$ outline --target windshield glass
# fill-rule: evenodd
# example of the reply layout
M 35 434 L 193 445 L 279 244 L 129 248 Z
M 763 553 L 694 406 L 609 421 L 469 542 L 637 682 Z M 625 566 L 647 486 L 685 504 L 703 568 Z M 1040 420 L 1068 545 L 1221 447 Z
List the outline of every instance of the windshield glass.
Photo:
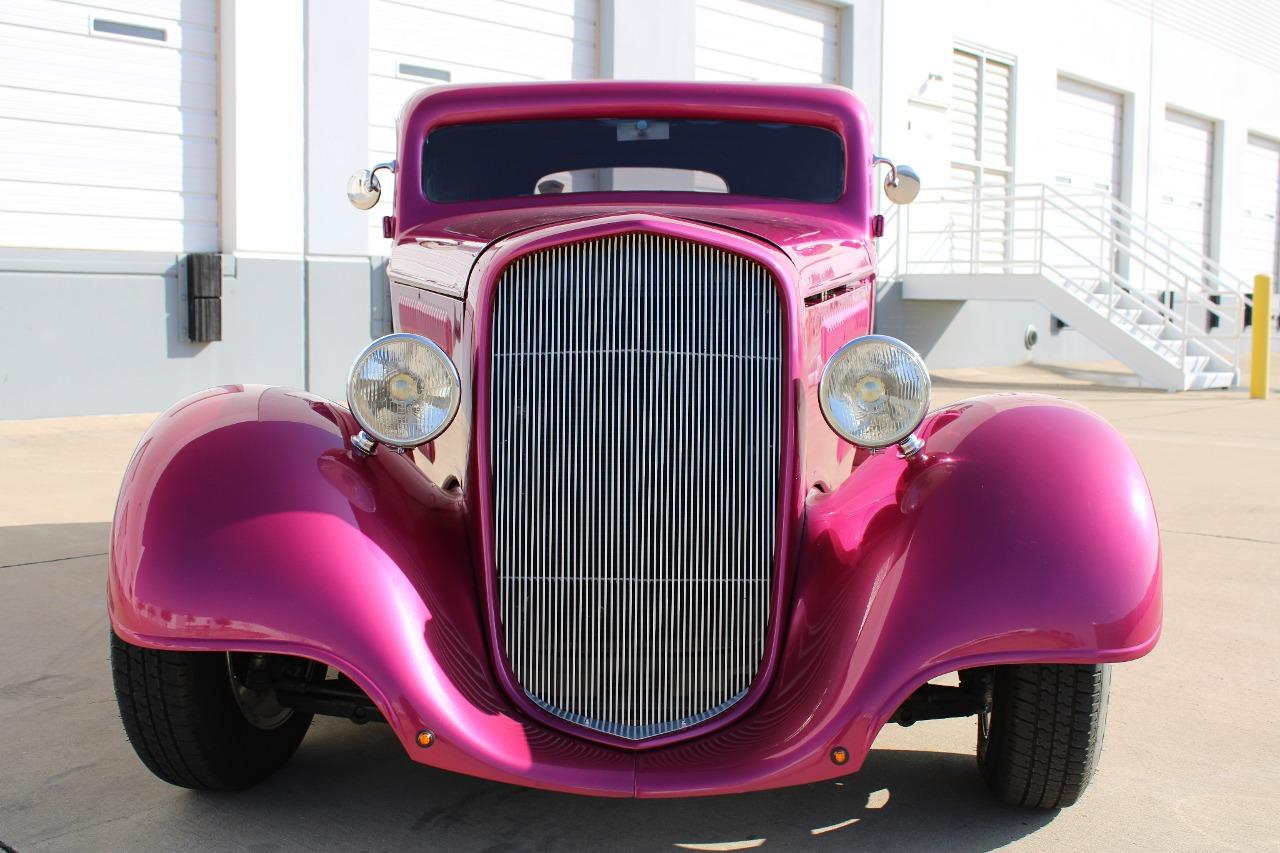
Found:
M 430 131 L 423 153 L 423 185 L 429 201 L 444 203 L 575 192 L 658 191 L 710 192 L 824 203 L 835 202 L 844 189 L 844 152 L 841 137 L 832 131 L 814 126 L 729 120 L 679 119 L 558 119 L 445 126 Z

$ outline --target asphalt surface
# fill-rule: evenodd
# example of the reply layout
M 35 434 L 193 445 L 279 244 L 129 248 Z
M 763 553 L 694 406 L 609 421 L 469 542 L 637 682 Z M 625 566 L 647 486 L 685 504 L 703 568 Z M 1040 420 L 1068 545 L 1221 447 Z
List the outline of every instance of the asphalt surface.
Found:
M 411 763 L 385 727 L 319 718 L 289 766 L 248 793 L 212 795 L 172 788 L 152 777 L 132 754 L 120 727 L 110 687 L 104 595 L 108 522 L 121 471 L 149 416 L 0 422 L 0 851 L 242 850 L 246 851 L 419 850 L 985 850 L 996 848 L 1280 850 L 1280 639 L 1280 400 L 1250 401 L 1240 392 L 1176 394 L 1097 387 L 1073 375 L 1021 369 L 944 372 L 934 392 L 941 402 L 992 390 L 1041 390 L 1082 401 L 1112 421 L 1129 438 L 1149 477 L 1159 510 L 1165 551 L 1167 626 L 1157 651 L 1140 661 L 1115 667 L 1108 729 L 1099 772 L 1081 804 L 1057 813 L 1006 808 L 989 798 L 975 770 L 973 720 L 949 720 L 886 728 L 862 771 L 839 782 L 746 795 L 670 801 L 602 800 L 539 792 L 462 777 Z

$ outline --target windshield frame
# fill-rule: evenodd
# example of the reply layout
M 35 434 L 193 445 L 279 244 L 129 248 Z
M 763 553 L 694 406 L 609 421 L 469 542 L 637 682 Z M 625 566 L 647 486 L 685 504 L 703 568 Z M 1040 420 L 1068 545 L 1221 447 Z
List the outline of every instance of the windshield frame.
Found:
M 847 88 L 823 85 L 621 81 L 578 81 L 448 85 L 426 88 L 406 104 L 397 127 L 399 159 L 395 183 L 394 239 L 398 242 L 422 234 L 447 234 L 455 223 L 474 215 L 512 211 L 576 207 L 598 209 L 659 204 L 666 207 L 745 208 L 777 217 L 792 214 L 844 221 L 856 233 L 869 235 L 874 208 L 870 176 L 873 155 L 870 140 L 871 122 L 860 99 Z M 843 194 L 833 203 L 819 203 L 721 193 L 666 191 L 619 191 L 522 196 L 492 200 L 442 203 L 429 201 L 423 188 L 421 150 L 428 133 L 436 127 L 464 123 L 609 116 L 620 119 L 648 118 L 660 113 L 672 118 L 736 119 L 810 125 L 832 130 L 842 139 L 845 155 Z
M 430 128 L 420 152 L 422 189 L 430 203 L 451 206 L 475 202 L 501 202 L 550 194 L 565 203 L 587 196 L 614 198 L 629 194 L 675 194 L 705 197 L 709 191 L 678 187 L 583 190 L 554 193 L 536 193 L 536 181 L 530 180 L 528 192 L 504 193 L 502 184 L 519 183 L 521 168 L 529 175 L 595 170 L 649 169 L 689 174 L 690 184 L 696 171 L 713 175 L 729 188 L 712 194 L 753 200 L 786 201 L 833 206 L 847 193 L 848 177 L 844 137 L 829 128 L 814 124 L 714 117 L 670 117 L 659 113 L 641 118 L 593 117 L 564 117 L 442 124 Z M 453 174 L 470 173 L 493 179 L 495 172 L 484 174 L 486 159 L 474 156 L 467 147 L 492 148 L 492 162 L 505 162 L 510 168 L 494 182 L 495 186 L 471 197 L 453 197 L 457 188 L 447 183 Z M 821 167 L 814 165 L 812 174 L 791 182 L 776 174 L 757 178 L 771 162 L 802 170 L 822 156 Z M 665 134 L 653 140 L 638 138 L 632 126 Z M 432 159 L 432 140 L 445 158 L 454 158 L 437 167 Z M 752 154 L 737 158 L 729 149 L 734 142 Z M 456 131 L 474 127 L 478 132 L 469 140 Z M 789 183 L 808 193 L 785 195 Z M 734 183 L 748 186 L 748 191 L 733 191 Z M 473 162 L 457 163 L 459 156 Z M 676 134 L 685 138 L 674 143 Z

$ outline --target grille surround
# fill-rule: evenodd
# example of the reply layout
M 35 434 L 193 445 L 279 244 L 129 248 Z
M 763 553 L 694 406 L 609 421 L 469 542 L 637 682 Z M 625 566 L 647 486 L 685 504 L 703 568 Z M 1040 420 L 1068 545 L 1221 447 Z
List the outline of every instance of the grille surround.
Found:
M 770 678 L 780 632 L 777 618 L 785 567 L 783 556 L 790 526 L 785 508 L 794 496 L 789 479 L 792 466 L 786 452 L 792 438 L 794 425 L 784 414 L 793 403 L 789 375 L 789 354 L 786 347 L 790 332 L 790 319 L 781 283 L 783 271 L 768 251 L 737 235 L 684 222 L 679 229 L 656 228 L 645 218 L 636 217 L 630 222 L 617 222 L 601 227 L 583 229 L 585 233 L 571 237 L 559 236 L 559 240 L 532 237 L 501 249 L 484 277 L 488 281 L 481 301 L 489 317 L 490 341 L 483 346 L 490 361 L 476 400 L 483 409 L 475 439 L 481 444 L 481 473 L 486 486 L 485 550 L 488 564 L 486 585 L 493 651 L 501 679 L 515 700 L 535 717 L 575 724 L 584 736 L 604 742 L 643 745 L 670 742 L 723 724 L 748 709 Z M 613 706 L 606 707 L 599 690 L 578 689 L 585 678 L 598 689 L 601 681 L 590 682 L 590 677 L 607 672 L 597 664 L 594 670 L 577 655 L 572 659 L 543 650 L 543 660 L 559 667 L 559 672 L 537 671 L 529 667 L 531 653 L 526 639 L 539 628 L 526 619 L 513 621 L 512 583 L 532 581 L 552 585 L 557 581 L 573 581 L 579 589 L 559 596 L 559 604 L 600 604 L 599 599 L 583 594 L 582 586 L 618 580 L 623 573 L 614 576 L 582 570 L 584 557 L 603 537 L 583 548 L 579 537 L 569 536 L 552 542 L 551 551 L 560 554 L 558 567 L 553 560 L 545 576 L 538 576 L 537 570 L 547 570 L 548 562 L 524 573 L 503 571 L 511 558 L 510 542 L 504 542 L 504 524 L 510 526 L 517 515 L 523 517 L 539 511 L 516 507 L 517 500 L 523 502 L 531 495 L 503 496 L 503 466 L 509 463 L 499 440 L 505 414 L 521 408 L 503 397 L 511 378 L 504 373 L 503 360 L 511 354 L 503 351 L 504 328 L 514 325 L 504 317 L 504 294 L 512 285 L 514 271 L 526 269 L 526 290 L 532 292 L 533 273 L 527 271 L 541 262 L 538 293 L 549 287 L 545 277 L 558 261 L 561 278 L 556 284 L 603 292 L 602 300 L 613 299 L 612 308 L 630 300 L 610 294 L 629 289 L 601 287 L 608 273 L 627 272 L 638 277 L 641 288 L 665 285 L 681 298 L 671 298 L 666 304 L 671 311 L 682 312 L 683 323 L 704 317 L 705 330 L 727 318 L 719 316 L 736 310 L 737 332 L 753 335 L 761 330 L 751 322 L 761 316 L 766 333 L 759 352 L 715 355 L 697 352 L 697 346 L 687 347 L 688 352 L 664 351 L 642 347 L 609 349 L 607 340 L 595 334 L 600 328 L 578 333 L 578 338 L 569 343 L 589 342 L 597 348 L 565 349 L 554 354 L 566 357 L 595 357 L 595 366 L 587 365 L 587 377 L 578 384 L 556 388 L 557 392 L 581 392 L 587 382 L 600 380 L 601 358 L 643 355 L 691 359 L 701 355 L 704 361 L 731 364 L 758 362 L 756 388 L 765 388 L 764 403 L 753 409 L 725 394 L 724 414 L 735 405 L 764 424 L 755 435 L 766 435 L 762 443 L 763 465 L 754 470 L 758 478 L 752 482 L 742 471 L 714 469 L 722 478 L 732 481 L 732 487 L 720 484 L 719 492 L 705 487 L 703 508 L 722 509 L 722 504 L 704 499 L 708 493 L 736 496 L 738 509 L 746 506 L 752 483 L 765 486 L 765 496 L 754 503 L 753 529 L 765 537 L 754 550 L 756 573 L 745 586 L 755 591 L 735 611 L 731 605 L 729 622 L 721 618 L 714 628 L 751 626 L 745 647 L 730 651 L 728 665 L 721 659 L 712 661 L 718 672 L 703 670 L 690 677 L 703 679 L 691 686 L 697 701 L 680 706 L 688 698 L 672 700 L 669 691 L 654 701 L 652 695 L 665 688 L 648 688 L 649 680 L 638 678 L 634 652 L 641 647 L 632 633 L 631 643 L 622 650 L 633 654 L 625 660 L 630 667 L 613 687 Z M 573 454 L 545 463 L 542 474 L 556 476 L 555 482 L 541 482 L 541 499 L 560 494 L 562 486 L 580 483 L 599 473 L 591 468 L 597 462 L 589 459 L 578 470 L 578 460 Z M 708 519 L 697 515 L 697 503 L 691 513 L 683 541 L 705 547 L 734 547 L 742 537 L 726 536 L 714 541 L 706 523 Z M 728 586 L 737 579 L 724 569 L 733 555 L 721 559 L 721 576 L 708 579 L 680 578 L 688 588 L 703 587 L 700 601 L 736 605 L 733 597 L 710 595 L 705 589 Z M 559 631 L 561 637 L 575 633 L 579 639 L 585 634 L 576 624 L 584 620 L 561 608 L 549 608 L 544 593 L 541 613 L 552 620 L 552 631 Z M 566 335 L 565 329 L 554 328 L 561 317 L 550 311 L 537 313 L 539 321 L 525 330 L 534 338 Z M 669 265 L 655 273 L 655 248 L 666 250 L 669 261 L 673 251 L 683 252 L 683 267 Z M 726 532 L 739 524 L 732 505 L 717 518 Z M 643 565 L 640 573 L 620 578 L 635 587 L 664 578 L 643 577 Z M 633 595 L 630 610 L 613 610 L 633 619 L 646 613 L 635 605 L 641 596 Z M 579 506 L 599 518 L 607 516 L 608 506 L 603 511 L 578 496 Z M 694 651 L 722 651 L 723 644 L 694 642 Z M 682 403 L 688 396 L 689 388 L 679 384 L 672 399 Z M 619 646 L 605 642 L 602 648 L 618 662 Z M 753 301 L 742 301 L 741 286 L 748 279 Z M 697 618 L 716 617 L 724 608 L 707 608 Z M 630 450 L 635 444 L 630 434 L 617 446 Z M 677 273 L 697 272 L 702 278 L 693 282 Z M 564 263 L 576 257 L 577 267 L 566 273 Z M 619 254 L 628 251 L 630 261 L 618 266 Z M 704 393 L 714 375 L 703 372 Z M 709 451 L 695 446 L 695 453 L 703 450 L 702 462 L 709 461 Z M 735 676 L 713 684 L 716 674 Z M 651 700 L 648 711 L 636 703 L 643 699 Z M 631 304 L 632 318 L 645 314 Z M 614 496 L 605 484 L 599 496 Z M 598 633 L 584 632 L 590 639 L 600 640 Z M 593 623 L 596 629 L 607 622 L 598 618 Z M 663 655 L 649 654 L 650 664 Z M 582 649 L 569 643 L 559 649 Z M 745 440 L 738 445 L 740 450 L 749 450 Z M 641 675 L 663 675 L 651 669 Z M 722 380 L 732 372 L 722 370 L 719 375 Z M 708 313 L 699 313 L 698 307 L 709 308 Z M 722 391 L 729 384 L 723 383 L 715 388 Z M 686 618 L 695 605 L 688 604 Z M 564 689 L 548 689 L 548 684 L 555 685 Z M 675 334 L 669 326 L 661 331 Z M 554 446 L 548 441 L 538 448 Z M 631 706 L 626 707 L 629 688 Z M 723 338 L 728 338 L 731 332 L 721 332 Z M 628 571 L 636 568 L 634 559 Z M 566 558 L 565 542 L 570 548 Z

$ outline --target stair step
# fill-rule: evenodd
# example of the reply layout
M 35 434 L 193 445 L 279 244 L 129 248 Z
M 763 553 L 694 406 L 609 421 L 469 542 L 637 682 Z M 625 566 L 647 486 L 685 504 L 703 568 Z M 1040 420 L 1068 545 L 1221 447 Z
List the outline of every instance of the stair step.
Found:
M 1206 371 L 1188 375 L 1188 390 L 1200 390 L 1214 388 L 1229 388 L 1233 386 L 1236 378 L 1234 372 L 1228 371 Z

